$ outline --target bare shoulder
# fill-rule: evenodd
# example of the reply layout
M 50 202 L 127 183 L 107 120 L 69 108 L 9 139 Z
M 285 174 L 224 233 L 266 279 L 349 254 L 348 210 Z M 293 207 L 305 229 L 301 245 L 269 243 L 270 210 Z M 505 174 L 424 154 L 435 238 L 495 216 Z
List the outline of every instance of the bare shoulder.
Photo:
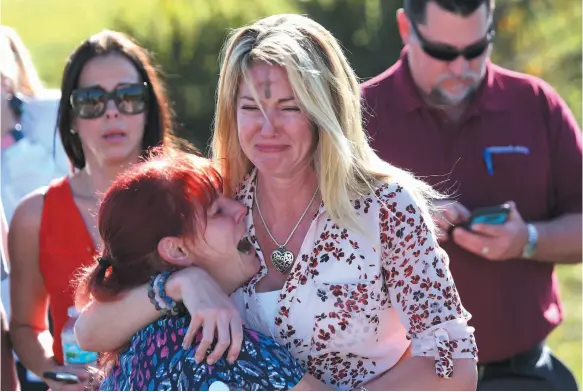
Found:
M 33 232 L 39 230 L 44 202 L 44 198 L 47 191 L 48 187 L 41 187 L 24 197 L 20 202 L 16 209 L 11 222 L 9 233 L 14 231 L 19 232 Z

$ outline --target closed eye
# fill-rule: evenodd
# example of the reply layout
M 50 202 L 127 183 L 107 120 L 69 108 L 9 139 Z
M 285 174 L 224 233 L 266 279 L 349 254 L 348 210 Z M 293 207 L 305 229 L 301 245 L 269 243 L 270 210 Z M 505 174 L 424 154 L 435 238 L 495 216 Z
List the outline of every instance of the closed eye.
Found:
M 284 107 L 283 110 L 286 111 L 290 111 L 299 112 L 300 110 L 300 108 L 296 107 Z
M 246 105 L 241 107 L 242 110 L 259 110 L 259 107 L 255 106 L 250 106 Z

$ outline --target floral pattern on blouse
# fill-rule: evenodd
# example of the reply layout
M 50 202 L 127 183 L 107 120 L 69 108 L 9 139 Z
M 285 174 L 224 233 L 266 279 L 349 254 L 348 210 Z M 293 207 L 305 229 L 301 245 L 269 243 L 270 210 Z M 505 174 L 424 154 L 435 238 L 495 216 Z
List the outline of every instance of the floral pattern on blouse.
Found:
M 323 204 L 315 215 L 295 262 L 280 293 L 276 320 L 265 320 L 254 299 L 256 285 L 267 273 L 267 267 L 257 241 L 252 213 L 254 180 L 256 169 L 240 185 L 236 198 L 248 206 L 247 223 L 249 235 L 262 263 L 259 273 L 231 296 L 244 315 L 246 324 L 251 328 L 266 331 L 265 323 L 275 323 L 275 338 L 293 354 L 312 375 L 333 387 L 346 390 L 358 388 L 393 367 L 410 346 L 414 356 L 434 357 L 436 374 L 441 378 L 451 377 L 454 371 L 453 358 L 478 358 L 472 327 L 466 325 L 471 316 L 463 307 L 448 267 L 448 255 L 440 248 L 429 224 L 429 212 L 421 209 L 408 191 L 398 184 L 385 184 L 378 187 L 375 193 L 352 201 L 362 226 L 367 229 L 365 233 L 341 227 L 330 218 Z

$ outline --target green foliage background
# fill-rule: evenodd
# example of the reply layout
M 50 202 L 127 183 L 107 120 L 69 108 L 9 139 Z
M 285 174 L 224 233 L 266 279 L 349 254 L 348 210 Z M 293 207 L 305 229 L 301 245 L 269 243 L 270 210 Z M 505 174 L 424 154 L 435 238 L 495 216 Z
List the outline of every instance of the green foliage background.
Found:
M 297 12 L 309 15 L 324 25 L 343 43 L 352 65 L 363 80 L 382 72 L 397 59 L 401 46 L 395 22 L 395 11 L 402 5 L 400 0 L 111 0 L 92 1 L 52 0 L 1 0 L 0 21 L 16 29 L 30 50 L 41 77 L 51 87 L 58 87 L 66 58 L 79 43 L 91 34 L 106 28 L 127 31 L 151 51 L 163 70 L 180 126 L 180 134 L 204 150 L 209 136 L 214 106 L 214 92 L 218 76 L 217 54 L 229 29 L 274 13 Z M 497 34 L 493 58 L 495 62 L 512 69 L 540 76 L 552 84 L 567 102 L 580 122 L 582 117 L 581 108 L 581 1 L 571 0 L 497 0 Z M 567 320 L 550 338 L 551 346 L 576 374 L 581 385 L 581 376 L 581 265 L 558 267 Z

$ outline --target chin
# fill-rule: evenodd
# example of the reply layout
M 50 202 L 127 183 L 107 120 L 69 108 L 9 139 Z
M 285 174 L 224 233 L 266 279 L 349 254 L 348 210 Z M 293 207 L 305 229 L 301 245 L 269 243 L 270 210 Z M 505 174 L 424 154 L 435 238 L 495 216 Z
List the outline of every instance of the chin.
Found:
M 118 149 L 117 151 L 109 151 L 102 155 L 100 160 L 104 166 L 122 165 L 130 162 L 133 163 L 137 161 L 139 156 L 140 156 L 140 152 L 132 151 Z

